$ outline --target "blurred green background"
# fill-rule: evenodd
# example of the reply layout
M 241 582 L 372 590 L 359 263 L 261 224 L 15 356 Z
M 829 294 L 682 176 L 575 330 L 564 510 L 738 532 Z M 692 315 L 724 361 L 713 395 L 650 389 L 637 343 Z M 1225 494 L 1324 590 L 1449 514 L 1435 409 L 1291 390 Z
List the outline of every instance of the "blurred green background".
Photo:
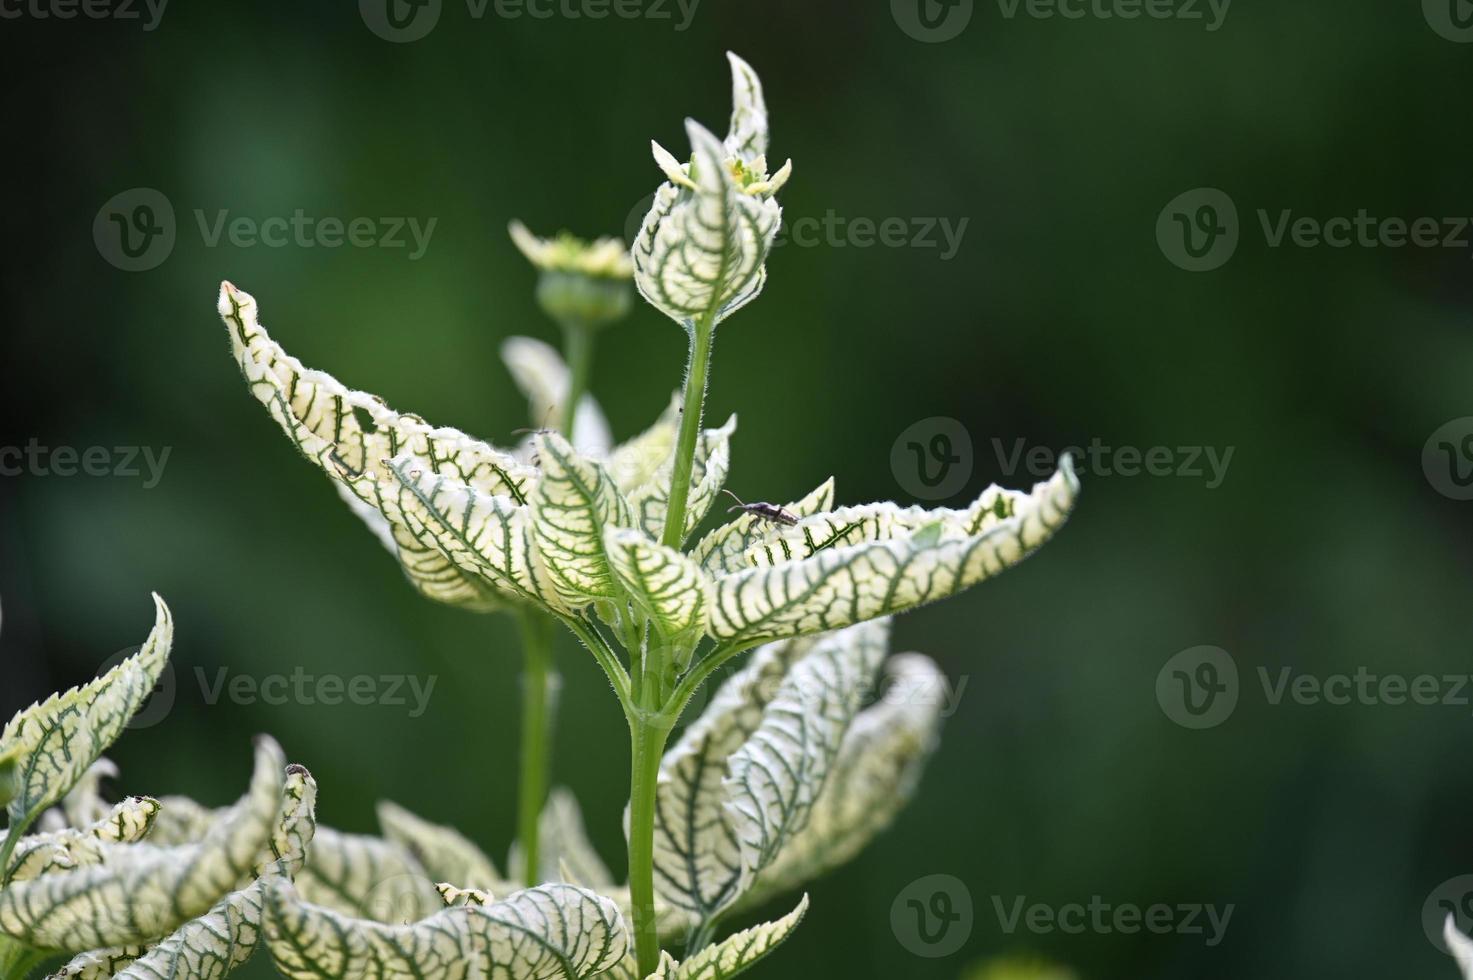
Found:
M 1 445 L 170 447 L 162 480 L 19 475 L 0 479 L 1 716 L 90 674 L 148 631 L 152 588 L 175 609 L 177 696 L 169 716 L 117 745 L 122 791 L 232 800 L 247 778 L 250 735 L 270 731 L 320 779 L 323 822 L 367 832 L 380 797 L 460 827 L 502 860 L 512 828 L 518 666 L 514 620 L 442 609 L 411 593 L 394 564 L 245 391 L 213 306 L 222 277 L 257 295 L 266 327 L 301 360 L 432 420 L 506 442 L 527 414 L 496 354 L 508 334 L 557 338 L 532 301 L 534 276 L 503 230 L 514 216 L 541 232 L 618 233 L 658 180 L 647 140 L 684 152 L 683 117 L 723 128 L 730 105 L 724 50 L 738 50 L 762 73 L 772 111 L 774 161 L 795 159 L 787 216 L 968 220 L 959 251 L 831 242 L 775 250 L 765 295 L 719 330 L 709 412 L 741 414 L 730 486 L 748 499 L 790 499 L 834 473 L 841 501 L 912 500 L 890 462 L 904 429 L 938 415 L 960 420 L 974 443 L 958 506 L 995 480 L 1026 487 L 1033 476 L 1005 470 L 1016 439 L 1032 446 L 1236 447 L 1225 480 L 1089 473 L 1074 521 L 1033 560 L 982 588 L 899 621 L 896 648 L 926 651 L 967 686 L 918 797 L 895 828 L 850 867 L 814 885 L 810 918 L 761 977 L 950 978 L 993 954 L 1039 952 L 1090 977 L 1454 976 L 1455 966 L 1423 936 L 1424 903 L 1442 881 L 1473 870 L 1473 709 L 1465 705 L 1270 705 L 1256 672 L 1443 674 L 1469 671 L 1470 504 L 1442 496 L 1422 473 L 1423 444 L 1440 425 L 1473 414 L 1470 247 L 1271 247 L 1256 214 L 1468 216 L 1471 130 L 1455 106 L 1472 79 L 1473 47 L 1440 37 L 1417 4 L 1235 3 L 1214 32 L 1202 20 L 1038 17 L 979 0 L 963 33 L 941 44 L 910 38 L 885 3 L 702 3 L 690 19 L 512 19 L 446 0 L 435 30 L 411 44 L 381 40 L 351 4 L 171 4 L 151 32 L 138 21 L 17 17 L 0 22 L 8 96 Z M 555 775 L 582 798 L 595 842 L 620 869 L 627 752 L 623 719 L 593 663 L 562 641 L 564 686 Z M 678 382 L 686 345 L 680 330 L 645 306 L 603 338 L 594 385 L 620 436 L 645 426 Z M 1087 902 L 1096 894 L 1112 904 L 1211 903 L 1236 907 L 1220 946 L 1194 935 L 1005 933 L 993 902 Z M 314 674 L 438 677 L 421 718 L 400 707 L 205 703 L 196 673 Z M 259 220 L 274 215 L 437 218 L 428 249 L 209 246 L 196 221 L 222 211 Z M 1229 650 L 1243 679 L 1238 710 L 1219 728 L 1187 731 L 1157 704 L 1156 675 L 1172 655 L 1205 643 Z M 1219 187 L 1237 203 L 1242 237 L 1230 262 L 1208 273 L 1179 270 L 1156 244 L 1156 220 L 1169 201 L 1196 187 Z M 91 228 L 105 201 L 136 186 L 160 190 L 177 214 L 177 243 L 162 265 L 130 273 L 103 261 Z M 891 903 L 911 881 L 936 873 L 959 878 L 976 908 L 970 938 L 948 958 L 913 956 L 891 930 Z

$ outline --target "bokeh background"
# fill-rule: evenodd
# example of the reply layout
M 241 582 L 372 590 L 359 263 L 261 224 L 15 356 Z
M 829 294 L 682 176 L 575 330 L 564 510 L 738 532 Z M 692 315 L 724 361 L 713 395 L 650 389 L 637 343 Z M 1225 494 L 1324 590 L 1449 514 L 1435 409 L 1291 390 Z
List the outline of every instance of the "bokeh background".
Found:
M 177 698 L 167 716 L 117 745 L 122 791 L 232 800 L 248 775 L 250 735 L 270 731 L 320 779 L 323 822 L 368 832 L 380 797 L 460 827 L 500 859 L 512 835 L 518 663 L 514 621 L 433 606 L 406 588 L 395 565 L 246 393 L 213 306 L 225 276 L 258 296 L 267 328 L 302 360 L 431 419 L 506 441 L 527 414 L 496 353 L 509 334 L 557 338 L 532 301 L 533 275 L 503 230 L 517 216 L 536 230 L 618 234 L 658 180 L 647 140 L 684 152 L 683 116 L 723 127 L 730 106 L 724 50 L 738 50 L 763 74 L 772 111 L 774 156 L 795 159 L 787 217 L 968 221 L 960 248 L 859 246 L 843 237 L 776 249 L 763 298 L 720 329 L 709 411 L 740 414 L 731 487 L 749 499 L 790 499 L 833 473 L 843 501 L 916 500 L 891 448 L 910 425 L 949 416 L 971 436 L 962 504 L 993 480 L 1027 486 L 1034 476 L 1007 466 L 1013 446 L 1234 447 L 1224 480 L 1088 470 L 1076 518 L 1038 557 L 986 586 L 898 621 L 897 648 L 928 651 L 965 690 L 917 799 L 897 825 L 854 864 L 813 886 L 813 912 L 762 977 L 953 978 L 992 955 L 1038 952 L 1093 979 L 1455 975 L 1455 966 L 1424 937 L 1425 907 L 1443 881 L 1473 870 L 1473 706 L 1463 705 L 1270 704 L 1258 674 L 1468 674 L 1471 510 L 1424 474 L 1424 445 L 1441 425 L 1473 414 L 1470 247 L 1271 247 L 1258 216 L 1470 216 L 1470 125 L 1458 108 L 1473 56 L 1435 4 L 1234 3 L 1214 31 L 1206 20 L 1041 16 L 978 0 L 959 36 L 928 44 L 903 31 L 904 4 L 701 2 L 683 31 L 681 17 L 512 19 L 445 0 L 436 28 L 412 44 L 384 41 L 351 3 L 169 5 L 152 31 L 136 20 L 38 17 L 33 2 L 0 22 L 7 92 L 0 445 L 168 447 L 163 478 L 19 475 L 0 478 L 0 716 L 82 679 L 147 632 L 155 588 L 177 613 Z M 627 752 L 623 723 L 596 667 L 565 641 L 555 778 L 577 789 L 602 852 L 620 869 Z M 604 336 L 594 386 L 620 435 L 644 427 L 680 379 L 685 337 L 650 307 Z M 1221 944 L 1192 935 L 1004 931 L 996 904 L 1089 902 L 1208 903 L 1235 908 Z M 209 245 L 195 215 L 260 218 L 305 215 L 437 218 L 428 249 Z M 313 674 L 437 677 L 429 708 L 206 703 L 198 677 L 263 676 Z M 1178 652 L 1207 643 L 1230 651 L 1242 679 L 1237 711 L 1215 728 L 1176 725 L 1156 697 L 1157 672 Z M 146 272 L 116 269 L 94 242 L 93 219 L 112 196 L 139 186 L 162 192 L 177 214 L 173 252 Z M 1157 242 L 1158 216 L 1178 194 L 1218 187 L 1237 204 L 1241 240 L 1218 269 L 1184 272 Z M 915 956 L 891 926 L 891 904 L 914 880 L 938 873 L 963 882 L 976 912 L 963 948 L 946 958 Z

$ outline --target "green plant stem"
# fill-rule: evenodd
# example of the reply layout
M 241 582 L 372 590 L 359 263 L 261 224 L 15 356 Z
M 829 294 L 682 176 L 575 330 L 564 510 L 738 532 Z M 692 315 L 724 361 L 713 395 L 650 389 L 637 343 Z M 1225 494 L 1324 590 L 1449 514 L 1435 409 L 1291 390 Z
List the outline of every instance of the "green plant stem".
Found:
M 714 331 L 713 317 L 693 323 L 681 423 L 675 455 L 671 489 L 662 541 L 665 546 L 679 549 L 685 536 L 685 520 L 696 446 L 700 431 Z
M 518 805 L 518 837 L 525 862 L 524 881 L 530 888 L 540 883 L 539 866 L 540 857 L 539 820 L 548 789 L 552 736 L 554 691 L 558 680 L 552 661 L 553 619 L 531 609 L 522 609 L 519 614 L 523 640 L 522 721 Z
M 630 719 L 632 752 L 629 824 L 629 878 L 636 952 L 640 976 L 648 976 L 656 970 L 661 955 L 656 912 L 653 875 L 654 822 L 659 768 L 671 727 L 653 714 L 641 713 Z
M 26 832 L 30 824 L 31 820 L 13 821 L 6 832 L 5 838 L 0 839 L 0 886 L 8 884 L 10 875 L 10 863 L 15 849 L 20 839 Z
M 562 324 L 564 336 L 564 356 L 570 370 L 570 382 L 568 394 L 562 409 L 562 417 L 559 421 L 560 432 L 571 442 L 573 438 L 574 426 L 578 405 L 588 388 L 591 372 L 595 342 L 595 329 L 580 321 L 568 320 Z

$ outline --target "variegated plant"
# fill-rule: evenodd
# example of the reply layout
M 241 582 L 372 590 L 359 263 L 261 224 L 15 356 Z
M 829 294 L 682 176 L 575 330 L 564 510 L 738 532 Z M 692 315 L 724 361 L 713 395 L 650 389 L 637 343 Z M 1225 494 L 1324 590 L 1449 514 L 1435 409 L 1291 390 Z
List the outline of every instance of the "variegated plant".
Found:
M 1021 561 L 1063 525 L 1078 492 L 1070 464 L 1027 493 L 990 487 L 968 507 L 929 509 L 886 503 L 836 507 L 832 480 L 784 506 L 746 511 L 691 542 L 725 485 L 736 421 L 701 427 L 715 329 L 760 293 L 782 212 L 774 197 L 793 171 L 790 163 L 769 174 L 767 109 L 755 71 L 732 55 L 735 107 L 725 140 L 688 120 L 691 154 L 685 163 L 656 144 L 653 155 L 666 177 L 632 247 L 634 281 L 642 296 L 686 331 L 690 356 L 683 391 L 645 432 L 611 450 L 596 440 L 538 431 L 526 451 L 504 450 L 452 428 L 438 428 L 300 364 L 264 331 L 252 296 L 226 282 L 218 300 L 236 358 L 252 392 L 293 441 L 390 540 L 410 580 L 429 596 L 482 608 L 508 603 L 565 626 L 593 656 L 623 706 L 631 734 L 631 797 L 626 819 L 630 881 L 617 887 L 588 847 L 564 795 L 550 801 L 541 856 L 521 861 L 543 887 L 495 904 L 502 876 L 461 837 L 389 809 L 383 841 L 347 840 L 327 866 L 336 886 L 317 890 L 311 885 L 323 842 L 295 886 L 269 889 L 267 927 L 277 965 L 288 977 L 536 977 L 719 980 L 752 965 L 792 931 L 808 906 L 805 898 L 788 917 L 712 944 L 723 919 L 847 859 L 888 822 L 910 791 L 936 735 L 939 699 L 873 700 L 881 670 L 903 691 L 941 688 L 936 666 L 917 654 L 887 659 L 888 617 L 964 590 Z M 374 861 L 419 882 L 387 922 L 343 882 L 378 888 L 358 870 Z M 671 747 L 668 742 L 692 698 L 719 668 L 757 647 Z M 524 347 L 507 358 L 524 379 L 560 369 L 550 350 Z M 684 940 L 683 964 L 662 949 L 662 940 Z M 440 910 L 431 912 L 431 881 L 444 877 Z M 564 400 L 565 432 L 578 409 Z M 584 931 L 562 929 L 576 915 Z
M 1444 931 L 1444 941 L 1457 964 L 1464 980 L 1473 980 L 1473 940 L 1458 930 L 1454 915 L 1449 914 L 1445 920 Z
M 113 806 L 102 801 L 100 780 L 117 772 L 101 755 L 149 698 L 169 658 L 174 624 L 168 607 L 155 595 L 156 624 L 140 651 L 92 682 L 32 706 L 12 719 L 0 734 L 0 753 L 12 775 L 4 794 L 9 824 L 0 846 L 0 976 L 17 979 L 42 962 L 65 956 L 73 957 L 54 977 L 132 980 L 221 977 L 253 955 L 260 934 L 264 895 L 273 881 L 289 881 L 301 865 L 314 828 L 315 783 L 305 768 L 287 765 L 278 745 L 264 737 L 256 745 L 255 772 L 247 794 L 234 806 L 212 814 L 190 801 L 132 796 Z

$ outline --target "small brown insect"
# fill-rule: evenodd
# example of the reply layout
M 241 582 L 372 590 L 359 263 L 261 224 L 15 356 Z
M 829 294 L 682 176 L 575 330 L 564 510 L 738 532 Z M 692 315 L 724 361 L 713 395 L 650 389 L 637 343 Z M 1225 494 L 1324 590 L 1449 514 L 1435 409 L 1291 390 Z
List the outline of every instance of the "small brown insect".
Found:
M 736 501 L 737 505 L 728 509 L 728 513 L 740 511 L 783 526 L 792 526 L 797 524 L 800 518 L 781 506 L 765 502 L 745 503 L 731 491 L 722 489 Z

